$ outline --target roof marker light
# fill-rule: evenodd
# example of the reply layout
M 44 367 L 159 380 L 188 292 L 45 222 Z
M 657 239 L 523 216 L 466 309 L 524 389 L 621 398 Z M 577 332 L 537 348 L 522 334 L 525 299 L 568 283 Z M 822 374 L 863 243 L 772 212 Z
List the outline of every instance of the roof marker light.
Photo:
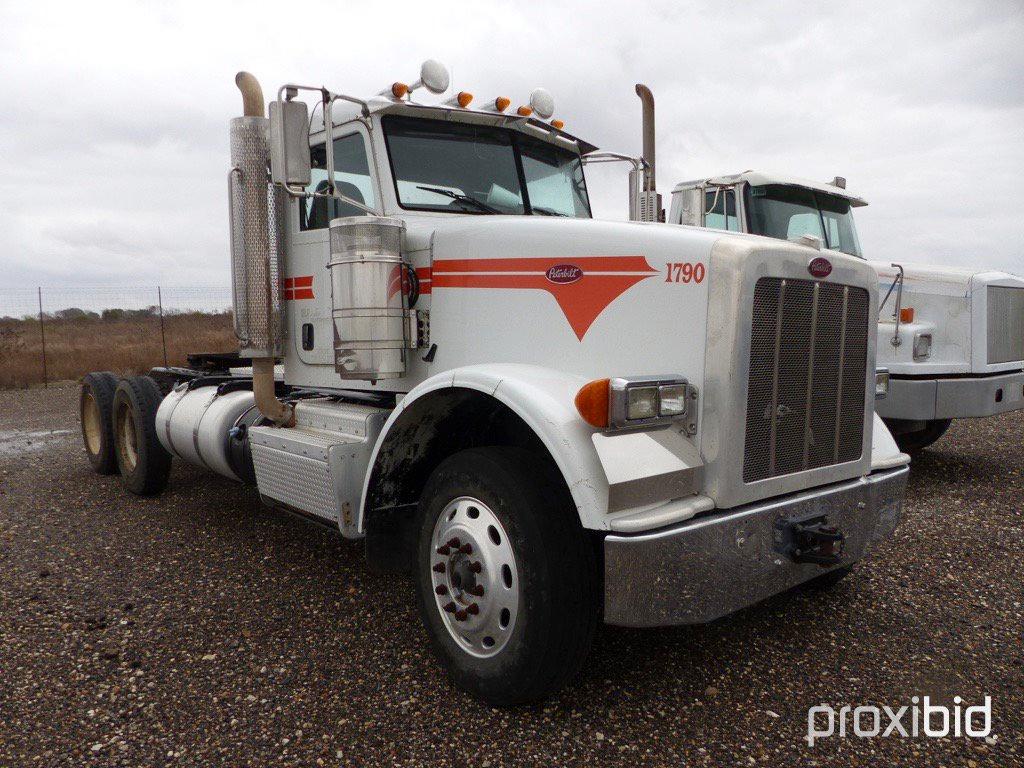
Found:
M 396 99 L 400 99 L 406 96 L 409 92 L 409 87 L 407 84 L 400 82 L 394 82 L 391 87 L 391 93 Z
M 517 107 L 517 115 L 524 117 L 528 117 L 532 115 L 533 111 L 530 106 L 524 106 Z
M 551 121 L 551 126 L 561 131 L 564 127 L 564 121 L 557 119 Z
M 465 108 L 473 101 L 473 96 L 470 92 L 460 91 L 457 96 L 457 102 L 460 107 Z
M 499 112 L 503 112 L 511 105 L 511 101 L 508 97 L 499 96 L 494 101 L 494 109 Z

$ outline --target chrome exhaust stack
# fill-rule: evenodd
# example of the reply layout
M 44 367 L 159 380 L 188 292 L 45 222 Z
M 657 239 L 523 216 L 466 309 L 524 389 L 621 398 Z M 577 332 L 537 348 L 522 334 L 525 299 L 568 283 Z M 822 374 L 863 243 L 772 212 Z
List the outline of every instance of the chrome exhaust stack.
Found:
M 235 81 L 243 97 L 243 115 L 230 121 L 231 170 L 229 176 L 229 202 L 231 225 L 232 286 L 235 334 L 239 341 L 240 356 L 252 359 L 254 396 L 260 412 L 275 423 L 285 427 L 294 423 L 293 408 L 275 398 L 274 361 L 281 353 L 281 321 L 277 239 L 283 235 L 283 205 L 278 191 L 269 186 L 267 177 L 269 120 L 264 115 L 264 101 L 261 87 L 254 76 L 246 72 L 238 72 Z
M 642 126 L 644 167 L 642 171 L 631 173 L 631 189 L 636 190 L 631 196 L 631 207 L 630 220 L 655 222 L 664 221 L 664 213 L 661 203 L 661 196 L 656 192 L 655 169 L 655 111 L 653 94 L 646 85 L 637 83 L 635 89 L 642 103 Z

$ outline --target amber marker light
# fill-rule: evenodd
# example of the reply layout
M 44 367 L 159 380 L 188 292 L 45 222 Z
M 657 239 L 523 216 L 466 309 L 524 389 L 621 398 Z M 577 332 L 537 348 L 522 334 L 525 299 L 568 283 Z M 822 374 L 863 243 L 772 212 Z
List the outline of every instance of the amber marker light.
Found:
M 578 392 L 575 398 L 575 405 L 582 419 L 587 423 L 596 428 L 607 428 L 609 424 L 609 405 L 610 379 L 606 378 L 592 381 L 583 386 Z
M 391 87 L 392 95 L 396 98 L 400 99 L 406 96 L 409 92 L 409 87 L 407 84 L 400 82 L 395 82 Z
M 564 127 L 564 121 L 556 119 L 551 121 L 551 125 L 558 130 L 562 130 Z
M 503 112 L 510 106 L 511 102 L 510 98 L 500 96 L 495 99 L 494 104 L 495 109 L 499 112 Z
M 519 116 L 528 117 L 532 115 L 532 109 L 528 106 L 524 106 L 517 107 L 517 113 Z
M 473 99 L 473 95 L 468 92 L 463 91 L 458 93 L 457 98 L 457 102 L 460 107 L 465 108 L 471 103 Z
M 912 323 L 914 320 L 914 307 L 905 307 L 900 310 L 899 318 L 901 323 Z

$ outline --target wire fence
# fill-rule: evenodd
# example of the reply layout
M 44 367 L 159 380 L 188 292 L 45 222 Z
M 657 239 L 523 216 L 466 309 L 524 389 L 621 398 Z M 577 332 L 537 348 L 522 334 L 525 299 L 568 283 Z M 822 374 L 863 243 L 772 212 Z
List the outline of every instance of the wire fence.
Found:
M 229 287 L 165 287 L 161 286 L 0 288 L 0 389 L 76 378 L 92 370 L 111 370 L 122 375 L 146 370 L 156 365 L 182 365 L 190 352 L 225 352 L 238 347 L 232 332 L 231 291 Z

